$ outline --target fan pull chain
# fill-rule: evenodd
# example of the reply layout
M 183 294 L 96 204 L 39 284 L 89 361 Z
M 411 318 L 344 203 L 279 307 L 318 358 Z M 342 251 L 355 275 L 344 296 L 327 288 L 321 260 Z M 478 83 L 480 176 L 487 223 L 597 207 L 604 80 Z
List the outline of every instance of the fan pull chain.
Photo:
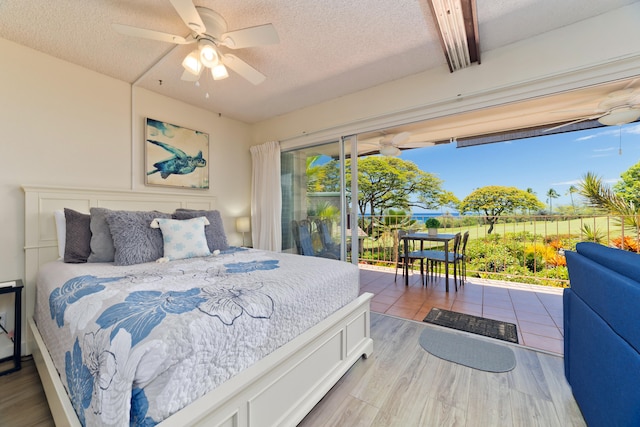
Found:
M 621 138 L 621 127 L 623 126 L 619 125 L 619 155 L 622 155 Z

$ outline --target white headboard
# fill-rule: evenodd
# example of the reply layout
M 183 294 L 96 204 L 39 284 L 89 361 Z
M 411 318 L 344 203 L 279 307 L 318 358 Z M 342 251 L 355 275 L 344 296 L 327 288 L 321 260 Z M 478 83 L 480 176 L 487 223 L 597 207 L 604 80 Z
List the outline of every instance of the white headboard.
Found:
M 22 322 L 23 330 L 27 330 L 26 319 L 32 318 L 35 301 L 35 287 L 38 269 L 42 264 L 58 259 L 57 238 L 53 211 L 70 208 L 79 212 L 89 213 L 90 207 L 100 207 L 117 210 L 149 211 L 154 210 L 171 213 L 178 208 L 205 210 L 215 209 L 216 201 L 214 197 L 199 195 L 193 193 L 167 192 L 145 192 L 126 190 L 115 190 L 38 186 L 23 186 L 25 201 L 25 304 Z M 25 346 L 25 334 L 23 334 L 23 354 L 30 354 L 29 348 Z

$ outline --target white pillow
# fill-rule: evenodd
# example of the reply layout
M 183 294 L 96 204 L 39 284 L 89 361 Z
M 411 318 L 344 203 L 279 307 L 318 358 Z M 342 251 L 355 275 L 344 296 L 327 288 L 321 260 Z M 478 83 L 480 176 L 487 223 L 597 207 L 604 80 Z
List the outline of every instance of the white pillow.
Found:
M 205 226 L 210 224 L 206 217 L 198 217 L 193 219 L 183 220 L 179 220 L 163 218 L 157 218 L 152 221 L 151 227 L 161 229 L 164 243 L 164 257 L 173 260 L 207 256 L 211 255 L 208 246 L 205 233 Z
M 64 258 L 66 238 L 66 221 L 65 217 L 64 210 L 55 210 L 54 213 L 55 222 L 57 234 L 57 239 L 59 255 L 60 258 Z

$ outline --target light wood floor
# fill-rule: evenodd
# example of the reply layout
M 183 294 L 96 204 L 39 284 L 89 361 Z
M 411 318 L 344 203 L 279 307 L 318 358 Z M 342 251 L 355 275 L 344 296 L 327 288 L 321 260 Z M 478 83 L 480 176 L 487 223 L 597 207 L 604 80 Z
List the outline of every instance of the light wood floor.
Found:
M 299 426 L 399 426 L 542 426 L 547 427 L 586 426 L 564 377 L 562 357 L 548 353 L 539 352 L 519 346 L 513 346 L 517 362 L 516 369 L 506 373 L 490 373 L 469 368 L 442 360 L 423 350 L 418 341 L 423 329 L 433 326 L 418 322 L 372 313 L 372 336 L 374 340 L 374 351 L 369 359 L 359 361 L 351 369 L 302 422 Z
M 516 355 L 517 367 L 509 373 L 488 373 L 441 360 L 423 350 L 418 341 L 421 331 L 431 325 L 380 314 L 372 313 L 372 334 L 374 341 L 374 353 L 367 359 L 360 359 L 303 421 L 299 426 L 382 426 L 387 427 L 438 426 L 586 426 L 564 377 L 561 357 L 512 345 Z M 22 370 L 0 378 L 0 426 L 23 427 L 54 426 L 33 361 L 26 361 Z
M 0 376 L 0 426 L 7 427 L 53 427 L 54 423 L 33 360 L 29 359 L 23 362 L 21 370 L 4 376 Z

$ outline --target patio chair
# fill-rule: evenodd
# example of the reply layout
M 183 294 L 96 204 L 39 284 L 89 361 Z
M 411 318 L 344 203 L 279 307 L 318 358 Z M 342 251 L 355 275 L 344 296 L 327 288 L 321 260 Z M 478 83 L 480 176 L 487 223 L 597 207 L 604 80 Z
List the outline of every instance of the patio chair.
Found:
M 461 269 L 462 258 L 460 251 L 461 239 L 462 241 L 461 233 L 456 233 L 453 243 L 453 250 L 446 253 L 444 251 L 434 250 L 417 251 L 414 255 L 423 257 L 428 270 L 430 268 L 431 273 L 427 272 L 428 277 L 430 277 L 435 280 L 436 269 L 439 273 L 439 267 L 443 264 L 445 264 L 445 256 L 447 256 L 448 263 L 453 264 L 454 285 L 456 292 L 458 287 L 458 273 L 462 274 Z M 468 231 L 467 234 L 467 239 L 468 237 Z
M 340 255 L 340 246 L 333 241 L 332 234 L 332 224 L 331 220 L 327 219 L 319 219 L 314 220 L 315 225 L 322 244 L 322 249 L 324 252 L 333 254 L 337 257 L 341 256 Z
M 459 260 L 461 267 L 461 282 L 460 280 L 461 285 L 464 285 L 466 281 L 466 264 L 467 260 L 466 249 L 469 236 L 469 231 L 466 231 L 463 235 L 462 240 L 461 249 L 458 255 Z
M 314 256 L 332 259 L 340 259 L 335 254 L 329 253 L 323 250 L 319 251 L 314 250 L 313 246 L 311 226 L 311 222 L 307 220 L 299 220 L 301 221 L 292 220 L 291 223 L 292 231 L 298 254 L 306 256 Z
M 399 267 L 402 266 L 402 274 L 404 278 L 405 267 L 407 267 L 407 272 L 409 267 L 413 268 L 413 264 L 417 258 L 421 260 L 421 282 L 425 284 L 423 269 L 423 264 L 424 260 L 418 254 L 416 257 L 416 252 L 408 252 L 406 255 L 404 252 L 404 243 L 402 237 L 409 233 L 405 230 L 398 230 L 395 234 L 396 254 L 396 268 L 394 282 L 397 280 L 397 272 Z

